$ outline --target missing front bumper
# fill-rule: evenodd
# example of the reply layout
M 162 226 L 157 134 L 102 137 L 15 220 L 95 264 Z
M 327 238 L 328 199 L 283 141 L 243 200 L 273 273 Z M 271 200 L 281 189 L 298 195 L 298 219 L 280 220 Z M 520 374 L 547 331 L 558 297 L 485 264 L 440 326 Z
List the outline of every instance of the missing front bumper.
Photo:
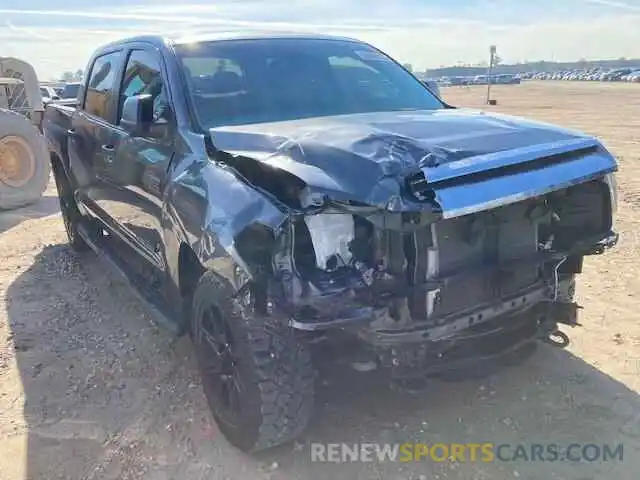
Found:
M 558 299 L 558 294 L 570 288 L 571 279 L 560 280 L 558 287 L 559 292 L 555 292 L 546 285 L 538 285 L 528 290 L 522 291 L 497 303 L 479 306 L 472 311 L 452 314 L 429 322 L 416 322 L 409 325 L 390 328 L 380 327 L 388 318 L 388 308 L 382 305 L 381 298 L 375 298 L 377 304 L 367 305 L 355 296 L 354 291 L 348 288 L 335 290 L 329 294 L 317 298 L 318 305 L 323 306 L 323 315 L 310 318 L 299 315 L 290 317 L 289 324 L 292 328 L 305 331 L 321 331 L 336 328 L 345 328 L 359 330 L 361 335 L 369 342 L 375 344 L 387 344 L 432 341 L 447 337 L 474 325 L 488 321 L 497 316 L 517 313 L 532 308 L 538 303 Z M 599 254 L 614 246 L 618 240 L 618 233 L 612 232 L 578 243 L 570 251 L 538 254 L 530 258 L 517 260 L 517 262 L 543 265 L 573 255 L 586 255 Z M 390 299 L 409 294 L 408 288 L 429 290 L 437 288 L 451 280 L 445 277 L 437 280 L 405 288 L 401 291 L 387 293 Z
M 382 366 L 393 370 L 393 375 L 397 378 L 439 374 L 449 372 L 458 372 L 470 369 L 480 370 L 497 362 L 508 361 L 539 340 L 546 341 L 557 329 L 557 316 L 556 305 L 542 303 L 532 309 L 513 315 L 504 315 L 482 325 L 470 328 L 462 335 L 457 335 L 444 340 L 411 344 L 396 348 L 390 346 L 378 347 L 378 357 Z
M 375 324 L 362 329 L 358 332 L 359 336 L 368 343 L 380 346 L 412 343 L 435 342 L 454 337 L 475 337 L 474 328 L 479 328 L 497 318 L 518 315 L 523 315 L 552 298 L 549 286 L 530 290 L 525 293 L 513 296 L 499 303 L 480 307 L 466 313 L 453 315 L 440 319 L 437 325 L 425 322 L 419 322 L 403 328 L 375 328 Z M 566 280 L 559 285 L 559 290 L 569 290 L 570 281 Z

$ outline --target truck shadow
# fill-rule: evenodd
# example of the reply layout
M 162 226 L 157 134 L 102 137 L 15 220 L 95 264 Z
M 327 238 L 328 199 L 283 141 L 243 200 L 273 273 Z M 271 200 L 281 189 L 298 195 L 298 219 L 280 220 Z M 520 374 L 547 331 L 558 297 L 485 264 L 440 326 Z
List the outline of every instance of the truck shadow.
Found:
M 59 201 L 57 196 L 53 195 L 45 195 L 34 204 L 14 210 L 0 211 L 0 234 L 27 220 L 40 218 L 55 214 L 59 212 Z
M 92 255 L 78 256 L 62 245 L 46 247 L 27 270 L 18 276 L 5 292 L 9 325 L 17 366 L 16 379 L 25 395 L 22 410 L 27 447 L 24 469 L 10 478 L 108 479 L 113 478 L 239 478 L 317 479 L 352 478 L 417 479 L 422 475 L 444 479 L 481 478 L 499 479 L 524 478 L 633 478 L 640 464 L 631 454 L 640 448 L 640 398 L 637 393 L 565 350 L 544 346 L 523 366 L 502 369 L 487 378 L 454 383 L 434 381 L 420 394 L 393 390 L 380 372 L 358 373 L 342 366 L 322 369 L 318 379 L 317 412 L 309 429 L 299 441 L 250 458 L 236 451 L 220 436 L 205 404 L 188 338 L 177 340 L 154 327 L 148 314 Z M 513 462 L 439 462 L 325 463 L 311 460 L 311 443 L 469 443 L 524 444 L 567 443 L 624 444 L 625 460 L 579 464 L 520 460 Z M 17 402 L 0 412 L 2 416 L 20 417 L 21 405 Z

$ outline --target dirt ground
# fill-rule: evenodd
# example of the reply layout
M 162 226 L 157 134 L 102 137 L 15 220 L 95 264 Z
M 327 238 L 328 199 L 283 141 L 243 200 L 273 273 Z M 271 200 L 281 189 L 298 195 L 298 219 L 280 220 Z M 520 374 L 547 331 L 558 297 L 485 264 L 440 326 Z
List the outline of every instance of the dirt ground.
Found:
M 149 315 L 122 283 L 90 255 L 81 259 L 67 248 L 53 188 L 34 208 L 0 215 L 0 479 L 274 479 L 447 479 L 538 479 L 543 480 L 636 479 L 640 470 L 640 339 L 640 247 L 638 234 L 640 218 L 640 84 L 534 82 L 493 89 L 498 106 L 488 108 L 577 128 L 600 137 L 620 160 L 618 230 L 622 237 L 618 247 L 602 256 L 588 258 L 578 289 L 583 327 L 568 331 L 573 343 L 565 350 L 542 345 L 526 365 L 504 369 L 488 378 L 454 383 L 433 382 L 428 390 L 416 395 L 390 389 L 376 372 L 358 373 L 339 368 L 320 375 L 318 406 L 312 426 L 299 442 L 252 458 L 233 450 L 219 434 L 206 406 L 188 339 L 174 340 L 168 333 L 155 327 Z M 311 461 L 310 442 L 543 443 L 624 443 L 624 460 L 608 462 L 478 462 L 362 463 L 324 464 Z M 483 108 L 485 88 L 450 87 L 442 90 L 447 100 L 456 105 Z

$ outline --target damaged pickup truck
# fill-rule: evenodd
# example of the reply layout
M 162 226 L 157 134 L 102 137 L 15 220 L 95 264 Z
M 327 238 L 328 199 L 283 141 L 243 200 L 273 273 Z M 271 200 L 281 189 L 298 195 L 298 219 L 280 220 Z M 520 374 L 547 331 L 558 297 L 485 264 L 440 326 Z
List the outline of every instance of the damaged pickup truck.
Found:
M 368 44 L 349 39 L 301 36 L 232 36 L 173 40 L 145 36 L 111 44 L 94 53 L 75 107 L 51 104 L 46 108 L 44 123 L 69 243 L 77 250 L 93 249 L 126 276 L 135 291 L 168 326 L 191 335 L 207 399 L 220 429 L 230 442 L 245 451 L 263 450 L 299 436 L 310 418 L 315 394 L 310 346 L 345 337 L 367 355 L 396 378 L 421 377 L 497 359 L 557 335 L 559 323 L 575 325 L 574 281 L 586 256 L 601 253 L 618 240 L 611 223 L 616 206 L 615 159 L 598 140 L 574 131 L 512 117 L 465 110 L 447 105 L 394 60 Z

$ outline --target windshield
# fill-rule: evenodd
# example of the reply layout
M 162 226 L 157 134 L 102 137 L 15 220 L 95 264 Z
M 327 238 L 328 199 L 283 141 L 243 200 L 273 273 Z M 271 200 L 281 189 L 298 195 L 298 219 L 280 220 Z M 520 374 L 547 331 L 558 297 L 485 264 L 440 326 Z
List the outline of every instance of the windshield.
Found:
M 176 48 L 199 121 L 205 129 L 217 126 L 292 120 L 302 118 L 374 112 L 409 110 L 431 110 L 443 108 L 443 104 L 419 81 L 395 62 L 368 45 L 350 41 L 311 39 L 259 39 L 181 44 Z
M 68 84 L 70 85 L 65 85 L 63 90 L 62 97 L 63 98 L 67 99 L 71 98 L 75 98 L 77 97 L 80 86 L 80 84 Z

